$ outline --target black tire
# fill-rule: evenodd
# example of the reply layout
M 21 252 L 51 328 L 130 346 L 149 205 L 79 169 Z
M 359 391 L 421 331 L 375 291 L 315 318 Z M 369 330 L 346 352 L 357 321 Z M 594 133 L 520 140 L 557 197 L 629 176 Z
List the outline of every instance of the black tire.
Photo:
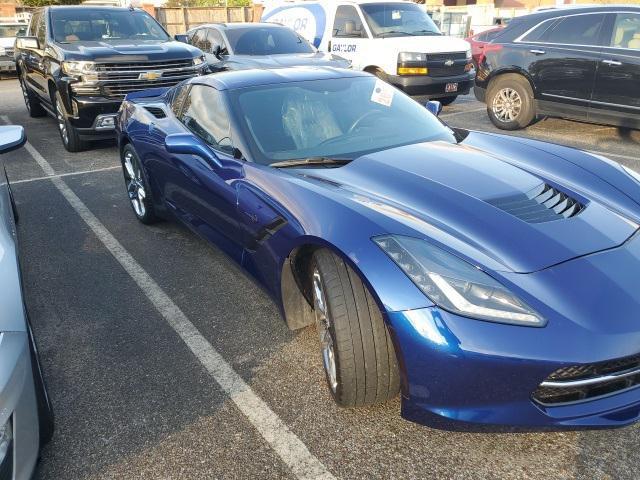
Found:
M 82 151 L 88 149 L 88 142 L 81 140 L 78 131 L 70 122 L 63 102 L 59 92 L 55 92 L 54 99 L 54 107 L 56 115 L 56 121 L 58 126 L 58 130 L 64 147 L 68 151 L 73 153 Z
M 25 74 L 21 73 L 19 76 L 19 81 L 21 88 L 26 107 L 30 117 L 35 118 L 46 116 L 46 112 L 40 103 L 37 95 L 29 88 L 27 83 L 25 79 Z
M 155 212 L 152 194 L 146 174 L 142 166 L 138 156 L 131 144 L 126 144 L 122 150 L 121 160 L 127 193 L 132 208 L 137 219 L 144 224 L 151 224 L 156 223 L 159 219 Z M 131 168 L 127 168 L 127 162 L 130 162 Z
M 42 372 L 39 355 L 36 342 L 30 324 L 28 326 L 30 352 L 33 378 L 34 382 L 37 407 L 38 413 L 39 429 L 40 447 L 44 446 L 52 439 L 55 428 L 55 420 L 53 408 L 48 394 L 45 381 Z
M 312 285 L 317 326 L 320 334 L 326 376 L 329 389 L 338 405 L 345 407 L 365 406 L 384 402 L 396 396 L 400 388 L 400 378 L 395 350 L 390 336 L 378 307 L 372 296 L 357 274 L 340 258 L 328 250 L 322 249 L 314 253 L 312 271 Z M 331 339 L 335 370 L 333 376 L 327 364 L 323 339 Z
M 447 106 L 452 104 L 457 98 L 458 97 L 456 94 L 455 96 L 451 96 L 434 99 L 440 102 L 443 106 Z
M 497 77 L 490 84 L 487 93 L 486 100 L 488 116 L 493 124 L 497 127 L 504 130 L 515 130 L 525 128 L 532 123 L 536 116 L 534 97 L 531 86 L 527 79 L 520 75 L 516 74 L 505 74 Z

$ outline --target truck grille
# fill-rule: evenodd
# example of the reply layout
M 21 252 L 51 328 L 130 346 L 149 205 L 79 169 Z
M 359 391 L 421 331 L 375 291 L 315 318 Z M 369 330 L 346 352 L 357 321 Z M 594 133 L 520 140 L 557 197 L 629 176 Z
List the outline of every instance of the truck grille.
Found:
M 640 354 L 629 357 L 591 364 L 576 365 L 562 368 L 555 371 L 544 380 L 533 394 L 534 400 L 543 405 L 559 405 L 589 400 L 623 391 L 640 385 Z
M 198 74 L 200 66 L 195 66 L 192 59 L 181 60 L 146 62 L 112 63 L 97 64 L 96 69 L 99 83 L 106 97 L 123 98 L 129 93 L 135 92 L 151 88 L 166 87 L 171 87 L 182 81 Z
M 453 52 L 449 53 L 427 54 L 427 59 L 428 75 L 434 77 L 439 77 L 461 75 L 465 73 L 465 67 L 467 63 L 466 52 Z M 453 65 L 446 65 L 446 63 L 452 61 Z

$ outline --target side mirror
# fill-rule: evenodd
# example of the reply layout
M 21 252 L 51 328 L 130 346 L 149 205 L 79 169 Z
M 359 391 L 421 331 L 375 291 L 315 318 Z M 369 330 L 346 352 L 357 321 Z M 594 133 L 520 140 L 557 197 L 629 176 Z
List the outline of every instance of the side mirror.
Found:
M 37 37 L 32 37 L 24 36 L 22 37 L 17 37 L 15 43 L 16 47 L 20 49 L 39 49 L 39 42 Z
M 433 101 L 428 101 L 425 106 L 427 110 L 435 116 L 438 117 L 441 112 L 443 108 L 441 102 L 431 100 Z
M 212 47 L 212 52 L 215 57 L 219 59 L 220 59 L 223 51 L 222 45 L 217 44 Z
M 184 34 L 176 34 L 175 36 L 174 34 L 174 39 L 179 42 L 185 43 L 189 43 L 188 40 L 188 35 Z
M 175 154 L 191 154 L 220 165 L 218 158 L 215 155 L 202 141 L 192 134 L 170 134 L 165 137 L 165 147 L 167 152 Z
M 17 149 L 23 146 L 26 142 L 26 135 L 22 126 L 10 125 L 12 126 L 0 126 L 0 153 L 6 153 Z

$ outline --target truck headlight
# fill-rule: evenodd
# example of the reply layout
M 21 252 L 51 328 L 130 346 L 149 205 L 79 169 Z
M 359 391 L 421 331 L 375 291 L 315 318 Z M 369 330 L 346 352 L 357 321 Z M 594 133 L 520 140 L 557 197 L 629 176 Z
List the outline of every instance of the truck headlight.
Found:
M 527 305 L 496 280 L 471 264 L 423 240 L 404 236 L 388 235 L 373 238 L 374 242 L 383 250 L 432 302 L 443 309 L 462 316 L 502 323 L 536 327 L 543 327 L 547 322 Z
M 203 54 L 202 56 L 194 58 L 193 61 L 194 66 L 196 66 L 204 64 L 206 60 L 206 58 Z
M 62 70 L 65 74 L 75 76 L 85 75 L 87 74 L 94 73 L 96 69 L 96 65 L 94 62 L 80 61 L 62 61 L 61 66 Z
M 412 52 L 400 52 L 398 55 L 398 63 L 411 62 L 426 62 L 428 56 L 424 53 Z
M 11 445 L 13 438 L 13 434 L 11 418 L 10 418 L 2 425 L 0 425 L 0 465 L 4 462 L 5 458 L 11 450 Z

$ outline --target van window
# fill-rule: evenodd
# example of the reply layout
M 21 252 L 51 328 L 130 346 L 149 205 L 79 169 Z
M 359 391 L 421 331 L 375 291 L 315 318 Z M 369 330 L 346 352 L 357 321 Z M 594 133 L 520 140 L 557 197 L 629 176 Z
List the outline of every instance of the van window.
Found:
M 618 48 L 623 48 L 636 50 L 640 50 L 640 14 L 630 13 L 617 13 L 616 19 L 610 44 L 610 46 Z
M 337 7 L 333 28 L 333 36 L 336 37 L 361 38 L 366 38 L 367 36 L 360 17 L 356 9 L 352 6 L 343 5 Z
M 406 2 L 401 3 L 373 3 L 360 5 L 370 29 L 375 37 L 410 36 L 418 36 L 441 35 L 440 31 L 433 21 L 423 8 L 417 4 Z

